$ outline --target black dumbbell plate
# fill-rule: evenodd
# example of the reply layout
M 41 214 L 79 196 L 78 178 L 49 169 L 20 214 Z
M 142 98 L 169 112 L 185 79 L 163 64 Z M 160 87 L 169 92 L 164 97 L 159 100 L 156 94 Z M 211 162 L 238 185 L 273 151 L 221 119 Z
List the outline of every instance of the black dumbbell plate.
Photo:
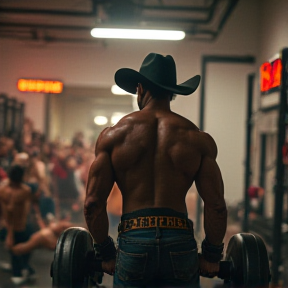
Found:
M 87 279 L 85 279 L 86 271 L 86 256 L 88 251 L 93 251 L 93 242 L 92 238 L 90 234 L 86 229 L 78 227 L 74 227 L 66 230 L 62 233 L 58 240 L 56 248 L 54 255 L 54 259 L 51 268 L 52 282 L 53 288 L 63 288 L 67 287 L 72 288 L 81 288 L 85 287 L 85 283 Z
M 231 261 L 232 267 L 231 276 L 230 280 L 234 286 L 251 287 L 269 287 L 270 275 L 269 262 L 266 247 L 261 237 L 254 235 L 250 233 L 240 233 L 235 235 L 230 239 L 226 252 L 225 260 Z

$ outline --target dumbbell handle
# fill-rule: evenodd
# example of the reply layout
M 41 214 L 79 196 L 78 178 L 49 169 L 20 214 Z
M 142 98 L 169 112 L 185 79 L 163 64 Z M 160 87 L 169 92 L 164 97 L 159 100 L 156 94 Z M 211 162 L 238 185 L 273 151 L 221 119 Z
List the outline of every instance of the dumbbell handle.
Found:
M 221 279 L 225 279 L 226 280 L 231 278 L 232 268 L 232 262 L 230 261 L 226 261 L 228 260 L 224 261 L 224 260 L 219 262 L 219 271 L 217 277 Z
M 86 264 L 85 271 L 87 271 L 87 274 L 91 276 L 94 275 L 95 272 L 103 272 L 102 265 L 102 258 L 101 260 L 98 256 L 97 258 L 96 254 L 94 250 L 93 251 L 89 251 L 86 255 Z
M 231 279 L 232 271 L 233 266 L 231 261 L 223 260 L 218 263 L 219 267 L 219 272 L 218 270 L 217 276 L 218 278 L 226 280 L 230 280 Z M 200 272 L 200 276 L 201 276 L 205 277 L 210 278 L 208 274 L 201 274 Z M 203 257 L 200 253 L 199 256 L 199 257 Z

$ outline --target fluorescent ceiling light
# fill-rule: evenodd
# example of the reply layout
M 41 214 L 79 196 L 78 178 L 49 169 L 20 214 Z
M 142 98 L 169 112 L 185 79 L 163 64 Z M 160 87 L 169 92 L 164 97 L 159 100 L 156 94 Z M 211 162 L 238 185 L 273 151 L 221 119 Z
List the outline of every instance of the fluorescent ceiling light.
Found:
M 103 125 L 107 124 L 108 120 L 107 117 L 103 116 L 96 116 L 94 119 L 94 123 L 97 125 Z
M 128 39 L 136 39 L 159 40 L 180 40 L 184 39 L 185 35 L 186 34 L 182 31 L 170 30 L 155 30 L 149 29 L 151 30 L 139 29 L 124 29 L 104 28 L 94 28 L 91 30 L 91 34 L 93 37 L 100 38 L 105 38 Z
M 134 94 L 132 94 L 122 89 L 117 85 L 112 85 L 111 90 L 112 93 L 116 95 L 133 95 L 134 97 Z M 136 88 L 135 89 L 136 91 Z

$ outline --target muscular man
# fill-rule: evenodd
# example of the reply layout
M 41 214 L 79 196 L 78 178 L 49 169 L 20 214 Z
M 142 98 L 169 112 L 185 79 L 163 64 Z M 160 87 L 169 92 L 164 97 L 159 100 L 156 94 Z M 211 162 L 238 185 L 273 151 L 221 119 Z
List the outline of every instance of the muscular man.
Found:
M 96 158 L 91 166 L 88 181 L 84 213 L 88 227 L 104 260 L 102 264 L 104 271 L 114 275 L 114 287 L 174 286 L 181 287 L 199 287 L 199 272 L 214 277 L 218 270 L 218 263 L 222 256 L 223 246 L 222 242 L 226 231 L 227 215 L 221 172 L 216 162 L 217 148 L 211 136 L 201 131 L 190 121 L 171 111 L 170 102 L 174 94 L 188 95 L 194 92 L 199 85 L 200 79 L 198 75 L 179 85 L 176 84 L 176 69 L 174 60 L 170 55 L 166 56 L 151 53 L 144 59 L 139 72 L 126 68 L 118 70 L 115 75 L 116 84 L 130 93 L 137 91 L 139 110 L 124 117 L 114 126 L 103 130 L 97 141 L 95 151 Z M 194 238 L 192 222 L 188 220 L 185 199 L 188 190 L 195 181 L 198 192 L 204 202 L 204 228 L 206 236 L 202 243 L 202 255 L 199 262 L 196 242 Z M 123 197 L 123 212 L 119 228 L 117 262 L 108 232 L 108 222 L 106 208 L 106 202 L 115 181 L 119 187 Z
M 27 220 L 32 202 L 32 196 L 31 189 L 27 185 L 23 184 L 24 168 L 18 165 L 12 166 L 8 174 L 9 180 L 8 184 L 0 189 L 0 202 L 5 226 L 7 230 L 7 234 L 5 242 L 6 247 L 9 249 L 11 256 L 11 260 L 13 276 L 11 279 L 14 284 L 19 284 L 24 283 L 26 279 L 22 274 L 22 270 L 28 270 L 28 275 L 34 274 L 34 270 L 30 267 L 29 262 L 30 254 L 25 254 L 21 256 L 17 256 L 12 253 L 11 248 L 14 245 L 28 240 L 30 236 L 30 232 L 27 226 Z

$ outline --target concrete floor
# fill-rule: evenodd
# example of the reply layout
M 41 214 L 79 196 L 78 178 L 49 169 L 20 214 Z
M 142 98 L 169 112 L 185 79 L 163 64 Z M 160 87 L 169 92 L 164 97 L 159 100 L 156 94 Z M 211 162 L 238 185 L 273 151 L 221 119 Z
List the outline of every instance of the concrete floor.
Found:
M 54 252 L 42 249 L 38 249 L 33 252 L 32 257 L 30 262 L 32 267 L 35 269 L 38 276 L 38 279 L 32 282 L 26 283 L 19 287 L 23 288 L 27 287 L 34 288 L 52 288 L 52 281 L 50 275 L 50 266 L 52 262 L 54 256 Z M 14 288 L 18 287 L 11 283 L 10 279 L 11 275 L 10 272 L 7 272 L 0 269 L 0 288 Z M 222 286 L 223 281 L 217 278 L 211 279 L 201 277 L 201 288 L 209 288 Z M 226 234 L 225 240 L 226 244 L 232 235 L 239 232 L 239 227 L 236 225 L 229 225 Z M 4 243 L 0 241 L 0 261 L 5 261 L 9 262 L 9 256 L 8 252 L 4 247 Z M 112 276 L 105 274 L 103 278 L 102 287 L 112 288 L 113 279 Z

